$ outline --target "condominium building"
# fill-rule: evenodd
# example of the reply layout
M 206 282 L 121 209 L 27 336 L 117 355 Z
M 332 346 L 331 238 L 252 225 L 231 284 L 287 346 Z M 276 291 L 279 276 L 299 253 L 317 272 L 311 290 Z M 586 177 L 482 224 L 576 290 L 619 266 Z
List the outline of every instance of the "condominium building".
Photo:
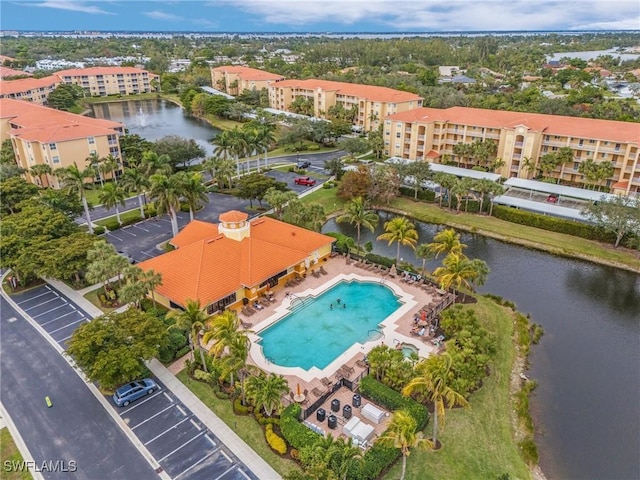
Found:
M 495 171 L 505 177 L 532 178 L 544 155 L 568 146 L 573 152 L 573 162 L 556 168 L 550 175 L 559 179 L 561 183 L 583 186 L 586 180 L 578 171 L 580 163 L 588 159 L 598 162 L 611 162 L 614 168 L 614 175 L 605 182 L 615 194 L 640 195 L 640 124 L 636 123 L 519 112 L 499 111 L 460 107 L 446 109 L 420 108 L 392 115 L 384 120 L 384 151 L 386 155 L 438 163 L 449 161 L 459 161 L 453 151 L 454 145 L 461 143 L 472 143 L 478 140 L 497 142 L 496 157 L 502 160 L 505 164 Z M 478 164 L 473 158 L 465 158 L 464 163 L 471 167 Z
M 230 65 L 212 68 L 211 70 L 213 87 L 217 89 L 222 90 L 231 95 L 237 95 L 241 94 L 245 91 L 257 90 L 259 91 L 268 87 L 275 82 L 284 80 L 284 76 L 244 66 Z
M 15 80 L 0 80 L 0 99 L 5 98 L 29 101 L 41 105 L 46 105 L 48 96 L 61 82 L 59 78 L 52 76 L 41 78 L 27 78 Z
M 12 68 L 0 65 L 0 80 L 11 77 L 31 77 L 32 74 L 21 70 L 17 70 Z
M 415 109 L 422 106 L 422 98 L 415 94 L 384 87 L 311 79 L 304 80 L 285 80 L 274 84 L 269 87 L 269 97 L 270 107 L 280 110 L 291 111 L 291 104 L 300 97 L 307 99 L 313 106 L 313 117 L 326 118 L 330 108 L 340 105 L 347 111 L 356 109 L 353 123 L 364 131 L 376 130 L 386 116 Z
M 27 180 L 38 185 L 60 188 L 59 180 L 54 175 L 31 175 L 28 170 L 37 165 L 49 165 L 52 170 L 77 164 L 80 169 L 85 169 L 88 165 L 87 157 L 95 153 L 101 158 L 111 155 L 121 163 L 121 156 L 118 139 L 119 135 L 124 134 L 124 125 L 118 122 L 91 118 L 57 110 L 20 100 L 0 99 L 0 141 L 11 139 L 18 165 L 26 170 L 25 176 Z
M 67 84 L 72 84 L 80 86 L 91 96 L 123 95 L 143 93 L 151 92 L 155 91 L 154 80 L 158 80 L 159 76 L 149 72 L 138 68 L 130 67 L 93 67 L 89 68 L 81 68 L 58 71 L 54 75 Z

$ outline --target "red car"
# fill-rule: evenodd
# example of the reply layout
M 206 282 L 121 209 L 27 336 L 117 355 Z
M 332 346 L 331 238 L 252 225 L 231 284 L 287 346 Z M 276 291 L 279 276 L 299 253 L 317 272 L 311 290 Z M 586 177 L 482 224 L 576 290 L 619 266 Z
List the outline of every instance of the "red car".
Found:
M 294 180 L 295 184 L 307 186 L 313 186 L 316 184 L 316 180 L 312 179 L 309 177 L 299 177 Z

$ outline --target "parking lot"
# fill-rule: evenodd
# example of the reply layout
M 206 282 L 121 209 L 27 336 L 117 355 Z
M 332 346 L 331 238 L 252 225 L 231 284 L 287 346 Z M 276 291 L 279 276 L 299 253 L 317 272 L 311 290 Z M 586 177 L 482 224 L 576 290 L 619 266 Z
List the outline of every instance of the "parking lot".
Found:
M 167 474 L 174 479 L 209 479 L 213 480 L 250 479 L 258 478 L 232 454 L 213 433 L 203 426 L 195 416 L 163 385 L 159 383 L 162 388 L 150 396 L 139 400 L 125 408 L 117 407 L 111 397 L 107 397 L 108 402 L 159 463 Z M 62 348 L 66 348 L 66 342 L 72 335 L 74 330 L 84 322 L 89 321 L 91 317 L 79 307 L 51 286 L 46 284 L 25 292 L 12 295 L 12 299 L 48 333 Z

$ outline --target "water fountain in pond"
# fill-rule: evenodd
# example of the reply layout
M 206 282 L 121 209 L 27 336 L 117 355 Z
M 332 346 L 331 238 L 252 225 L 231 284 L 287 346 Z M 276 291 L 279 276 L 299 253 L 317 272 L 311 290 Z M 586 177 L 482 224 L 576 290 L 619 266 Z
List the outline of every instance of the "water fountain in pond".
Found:
M 146 115 L 143 111 L 141 107 L 140 107 L 136 116 L 138 124 L 141 127 L 146 127 L 147 125 L 147 117 Z

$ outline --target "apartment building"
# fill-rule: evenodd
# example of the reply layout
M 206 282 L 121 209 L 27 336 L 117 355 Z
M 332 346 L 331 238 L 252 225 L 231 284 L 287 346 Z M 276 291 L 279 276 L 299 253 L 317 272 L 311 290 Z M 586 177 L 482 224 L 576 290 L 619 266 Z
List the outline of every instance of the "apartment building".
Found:
M 499 111 L 460 107 L 445 109 L 421 108 L 392 115 L 384 120 L 385 155 L 441 163 L 447 160 L 459 161 L 453 153 L 453 146 L 459 143 L 472 143 L 477 140 L 493 141 L 497 143 L 496 157 L 504 161 L 504 165 L 495 172 L 505 177 L 532 178 L 536 170 L 529 165 L 538 166 L 542 157 L 563 147 L 571 148 L 574 155 L 573 162 L 559 167 L 550 175 L 560 179 L 560 183 L 584 186 L 586 181 L 578 171 L 580 163 L 590 158 L 596 162 L 612 162 L 615 174 L 605 182 L 614 194 L 640 195 L 640 124 L 636 123 L 518 112 Z M 464 159 L 469 168 L 477 163 L 472 159 Z
M 121 163 L 121 156 L 118 139 L 119 135 L 124 134 L 124 125 L 118 122 L 92 118 L 61 111 L 20 100 L 0 99 L 0 141 L 11 139 L 16 156 L 17 164 L 26 170 L 25 176 L 27 180 L 38 185 L 60 188 L 58 178 L 52 175 L 32 176 L 28 170 L 37 165 L 48 165 L 54 170 L 76 164 L 82 169 L 88 166 L 87 157 L 94 153 L 101 158 L 112 154 Z
M 124 95 L 152 92 L 155 91 L 154 80 L 158 80 L 159 76 L 149 72 L 138 68 L 130 67 L 91 67 L 89 68 L 81 68 L 58 71 L 54 75 L 67 84 L 72 84 L 80 86 L 91 96 Z
M 29 101 L 39 105 L 46 105 L 48 96 L 61 82 L 59 78 L 52 76 L 41 78 L 28 78 L 13 80 L 0 80 L 0 99 L 4 98 Z
M 0 80 L 4 80 L 5 78 L 14 77 L 31 77 L 32 74 L 21 70 L 17 70 L 6 66 L 0 65 Z
M 311 79 L 304 80 L 286 80 L 275 83 L 269 87 L 269 95 L 270 107 L 280 110 L 291 111 L 291 105 L 298 97 L 304 97 L 313 103 L 313 116 L 326 119 L 328 110 L 332 107 L 340 105 L 346 110 L 357 109 L 353 124 L 363 131 L 376 130 L 385 117 L 414 109 L 422 106 L 422 98 L 415 94 L 384 87 Z
M 217 89 L 222 90 L 231 95 L 237 95 L 241 94 L 245 91 L 256 90 L 261 90 L 268 87 L 272 84 L 285 79 L 280 75 L 244 66 L 230 65 L 212 68 L 211 70 L 213 87 Z

